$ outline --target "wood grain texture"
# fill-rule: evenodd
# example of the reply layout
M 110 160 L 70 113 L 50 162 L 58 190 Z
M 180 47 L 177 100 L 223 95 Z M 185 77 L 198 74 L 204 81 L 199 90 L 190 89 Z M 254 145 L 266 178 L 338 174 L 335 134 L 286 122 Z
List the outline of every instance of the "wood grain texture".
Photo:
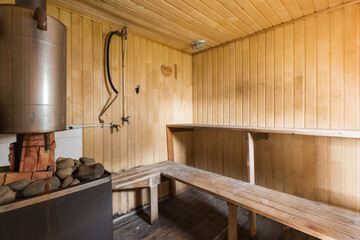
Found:
M 176 196 L 176 199 L 172 198 L 159 202 L 159 223 L 149 226 L 148 220 L 149 220 L 150 209 L 145 209 L 143 213 L 133 214 L 123 217 L 114 223 L 114 239 L 143 239 L 148 240 L 152 239 L 163 240 L 176 239 L 199 240 L 204 240 L 213 239 L 224 240 L 228 239 L 227 229 L 228 221 L 228 208 L 226 202 L 220 199 L 192 188 Z M 262 216 L 258 216 L 258 226 L 259 226 L 257 238 L 262 240 L 271 239 L 277 240 L 284 239 L 311 240 L 317 240 L 315 238 L 271 220 Z M 238 222 L 237 228 L 238 234 L 238 239 L 249 239 L 248 232 L 248 212 L 242 208 L 237 208 Z M 141 231 L 134 231 L 137 227 Z
M 353 1 L 333 0 L 236 0 L 231 1 L 227 0 L 214 1 L 196 0 L 185 0 L 181 1 L 173 0 L 169 0 L 165 1 L 161 0 L 147 1 L 135 0 L 128 1 L 120 0 L 100 0 L 96 1 L 84 0 L 73 1 L 67 0 L 50 0 L 49 3 L 53 5 L 72 10 L 81 14 L 90 16 L 96 19 L 109 22 L 118 27 L 127 25 L 132 32 L 169 45 L 173 47 L 191 53 L 195 52 L 191 49 L 190 43 L 195 40 L 203 39 L 206 40 L 206 48 L 213 47 L 238 38 L 261 31 L 268 28 L 325 10 L 329 8 L 335 8 Z
M 277 221 L 321 239 L 359 239 L 360 230 L 358 226 L 360 218 L 356 212 L 349 211 L 323 204 L 316 203 L 308 200 L 251 184 L 198 169 L 169 161 L 167 161 L 166 166 L 160 170 L 162 175 L 185 183 L 191 186 L 218 197 L 226 201 Z M 231 233 L 229 225 L 229 234 Z
M 193 76 L 194 112 L 201 112 L 203 107 L 213 109 L 214 102 L 223 106 L 227 99 L 225 95 L 219 93 L 206 96 L 208 100 L 206 104 L 198 104 L 198 89 L 226 89 L 228 81 L 232 81 L 226 71 L 235 72 L 235 123 L 231 120 L 226 108 L 218 107 L 207 118 L 213 120 L 208 122 L 194 114 L 194 124 L 228 124 L 236 126 L 323 129 L 352 129 L 356 131 L 360 129 L 360 92 L 358 68 L 360 61 L 359 54 L 360 30 L 358 21 L 360 17 L 360 3 L 269 30 L 264 33 L 230 43 L 234 44 L 235 64 L 225 64 L 224 60 L 231 56 L 224 56 L 227 44 L 193 55 L 193 66 L 199 66 L 199 59 L 202 59 L 201 67 L 196 67 L 198 72 L 209 67 L 209 63 L 217 62 L 218 68 L 212 67 L 212 78 L 199 85 L 198 75 Z M 360 157 L 359 140 L 303 136 L 284 136 L 270 133 L 269 138 L 255 143 L 256 184 L 310 199 L 354 210 L 360 211 L 360 176 L 359 161 Z M 218 130 L 197 130 L 197 141 L 194 145 L 194 165 L 218 173 L 229 176 L 228 172 L 222 169 L 231 168 L 236 169 L 234 178 L 246 180 L 245 174 L 237 166 L 246 166 L 245 143 L 244 133 L 235 133 L 235 147 L 217 145 L 214 147 L 211 138 L 223 139 L 224 133 Z M 209 156 L 202 154 L 213 148 L 221 153 L 221 157 L 213 155 Z M 305 0 L 300 7 L 308 10 L 312 8 Z M 208 169 L 209 163 L 227 168 Z M 316 1 L 315 9 L 321 8 L 330 3 L 321 5 L 320 1 Z M 235 153 L 225 153 L 229 149 Z M 220 117 L 221 121 L 213 121 Z
M 237 240 L 237 206 L 229 202 L 227 203 L 228 205 L 228 240 Z
M 113 172 L 167 160 L 166 135 L 165 124 L 171 122 L 192 122 L 192 59 L 190 55 L 135 35 L 130 34 L 128 38 L 127 58 L 125 63 L 126 67 L 126 87 L 125 110 L 127 114 L 131 116 L 129 126 L 123 126 L 118 133 L 111 133 L 110 128 L 84 128 L 83 133 L 83 156 L 94 157 L 96 161 L 104 164 L 106 170 Z M 104 49 L 107 34 L 111 31 L 118 30 L 108 24 L 102 23 L 63 9 L 48 5 L 48 13 L 63 22 L 67 27 L 68 32 L 67 57 L 67 124 L 79 124 L 86 125 L 99 124 L 98 115 L 105 104 L 113 95 L 104 74 Z M 150 199 L 146 190 L 114 192 L 113 196 L 113 214 L 120 214 L 126 213 L 140 205 L 149 203 Z M 120 38 L 114 37 L 111 42 L 110 59 L 110 65 L 113 82 L 117 89 L 122 93 L 121 66 L 121 59 L 122 43 Z M 122 108 L 121 95 L 104 116 L 105 123 L 121 124 L 121 116 Z M 173 75 L 167 78 L 162 76 L 160 69 L 162 64 L 172 66 L 177 63 L 178 69 L 178 75 L 176 81 Z M 184 147 L 184 151 L 177 151 L 179 161 L 186 162 L 191 156 L 183 153 L 188 149 Z M 159 197 L 165 197 L 169 192 L 166 186 L 159 185 Z M 175 145 L 184 143 L 184 137 L 178 140 L 176 135 L 174 139 Z M 136 85 L 140 85 L 140 93 L 136 95 L 135 90 Z
M 360 216 L 355 212 L 349 211 L 300 198 L 265 188 L 224 176 L 170 161 L 165 161 L 159 163 L 127 171 L 113 175 L 113 186 L 126 181 L 132 182 L 151 177 L 151 174 L 155 174 L 179 181 L 193 187 L 222 199 L 227 202 L 229 207 L 228 216 L 228 232 L 229 239 L 237 239 L 236 205 L 257 213 L 321 239 L 359 239 L 360 229 L 359 230 Z M 252 234 L 250 225 L 250 237 L 255 237 Z M 248 216 L 251 217 L 250 211 Z

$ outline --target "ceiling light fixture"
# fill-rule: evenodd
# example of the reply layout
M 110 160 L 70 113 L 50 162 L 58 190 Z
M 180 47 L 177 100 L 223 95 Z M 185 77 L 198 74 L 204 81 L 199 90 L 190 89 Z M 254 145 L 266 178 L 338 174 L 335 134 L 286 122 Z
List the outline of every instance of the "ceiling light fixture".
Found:
M 192 42 L 192 49 L 196 51 L 198 51 L 202 50 L 205 46 L 205 40 L 200 40 Z

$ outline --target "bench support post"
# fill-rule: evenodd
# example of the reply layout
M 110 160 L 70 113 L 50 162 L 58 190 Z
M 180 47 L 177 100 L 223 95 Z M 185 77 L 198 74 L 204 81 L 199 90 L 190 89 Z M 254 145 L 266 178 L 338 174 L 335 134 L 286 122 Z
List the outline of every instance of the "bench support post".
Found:
M 228 240 L 237 240 L 237 206 L 229 202 L 227 202 L 228 206 Z
M 255 168 L 254 149 L 254 140 L 252 134 L 249 132 L 247 132 L 247 137 L 246 135 L 247 141 L 247 164 L 248 180 L 250 184 L 255 184 Z M 256 234 L 256 213 L 249 211 L 249 233 L 251 238 L 254 239 Z
M 173 133 L 170 128 L 166 127 L 167 144 L 168 160 L 170 161 L 174 161 L 174 150 L 173 137 Z M 170 179 L 169 183 L 170 193 L 171 196 L 175 196 L 176 194 L 176 185 L 175 180 L 171 179 Z
M 249 211 L 249 234 L 251 239 L 255 239 L 256 231 L 256 213 Z
M 174 157 L 174 145 L 173 136 L 174 132 L 183 132 L 194 131 L 194 129 L 190 128 L 172 128 L 166 125 L 167 148 L 168 158 L 169 161 L 175 161 Z M 176 194 L 176 181 L 172 179 L 171 178 L 169 182 L 170 194 L 171 196 L 175 196 Z
M 170 128 L 167 127 L 166 131 L 167 141 L 167 146 L 168 160 L 170 161 L 174 161 L 174 154 L 173 137 L 173 133 Z
M 150 203 L 150 223 L 153 224 L 157 219 L 158 221 L 158 185 L 154 185 L 149 187 Z

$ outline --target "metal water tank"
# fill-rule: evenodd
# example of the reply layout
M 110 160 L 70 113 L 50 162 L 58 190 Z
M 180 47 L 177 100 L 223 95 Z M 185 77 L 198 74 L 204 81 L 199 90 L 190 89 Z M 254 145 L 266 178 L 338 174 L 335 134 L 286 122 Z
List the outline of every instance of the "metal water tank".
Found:
M 40 29 L 38 25 L 39 21 L 35 14 L 35 6 L 4 5 L 0 5 L 0 133 L 38 133 L 65 130 L 66 126 L 66 27 L 60 22 L 54 18 L 47 15 L 44 9 L 43 20 L 47 25 L 47 29 Z M 36 1 L 25 1 L 28 2 L 38 2 Z

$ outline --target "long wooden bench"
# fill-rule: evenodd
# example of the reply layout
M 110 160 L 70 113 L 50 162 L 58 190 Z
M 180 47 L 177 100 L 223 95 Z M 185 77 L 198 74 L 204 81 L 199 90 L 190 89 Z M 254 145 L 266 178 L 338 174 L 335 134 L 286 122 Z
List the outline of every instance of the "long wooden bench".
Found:
M 119 190 L 137 187 L 149 187 L 152 196 L 150 201 L 151 215 L 152 222 L 157 218 L 157 186 L 160 182 L 160 175 L 186 184 L 224 200 L 228 203 L 229 208 L 228 223 L 229 239 L 237 239 L 237 205 L 250 211 L 261 215 L 308 234 L 321 239 L 360 239 L 360 214 L 304 199 L 294 196 L 258 186 L 234 179 L 195 168 L 170 161 L 166 161 L 159 163 L 122 172 L 113 175 L 113 190 Z

